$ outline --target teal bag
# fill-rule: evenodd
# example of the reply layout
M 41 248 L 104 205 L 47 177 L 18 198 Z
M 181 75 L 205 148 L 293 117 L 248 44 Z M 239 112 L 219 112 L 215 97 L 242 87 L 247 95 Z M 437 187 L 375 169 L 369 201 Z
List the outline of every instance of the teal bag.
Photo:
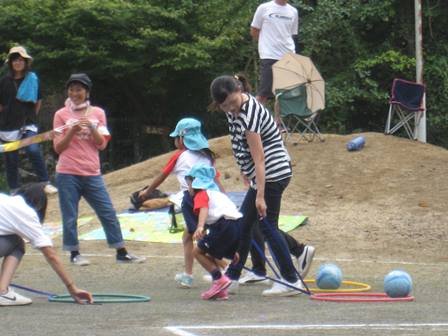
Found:
M 21 101 L 24 102 L 29 102 L 36 103 L 38 99 L 38 93 L 39 81 L 37 75 L 33 72 L 28 72 L 27 74 L 20 85 L 17 92 L 16 98 Z

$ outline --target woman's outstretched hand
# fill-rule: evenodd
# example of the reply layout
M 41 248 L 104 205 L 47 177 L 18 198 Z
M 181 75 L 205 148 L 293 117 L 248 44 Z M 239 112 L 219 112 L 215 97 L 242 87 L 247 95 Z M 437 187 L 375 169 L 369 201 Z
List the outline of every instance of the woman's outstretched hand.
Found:
M 91 293 L 87 291 L 80 289 L 79 290 L 76 286 L 72 285 L 69 289 L 69 291 L 71 295 L 76 302 L 80 304 L 92 304 L 94 301 Z

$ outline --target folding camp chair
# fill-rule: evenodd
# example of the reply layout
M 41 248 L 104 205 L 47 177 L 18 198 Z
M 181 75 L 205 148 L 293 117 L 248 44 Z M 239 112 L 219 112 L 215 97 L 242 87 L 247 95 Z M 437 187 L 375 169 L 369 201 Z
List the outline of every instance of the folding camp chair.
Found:
M 422 114 L 424 110 L 423 103 L 425 92 L 425 85 L 401 79 L 394 79 L 391 92 L 391 96 L 389 102 L 390 105 L 385 130 L 385 134 L 393 134 L 403 127 L 410 139 L 416 139 L 416 130 L 420 121 Z
M 275 92 L 276 103 L 275 101 L 275 113 L 276 117 L 279 121 L 285 136 L 285 142 L 292 133 L 297 133 L 309 142 L 313 141 L 316 136 L 320 141 L 324 141 L 317 125 L 319 111 L 313 112 L 308 108 L 307 101 L 307 94 L 306 85 L 302 84 L 289 89 L 277 89 Z

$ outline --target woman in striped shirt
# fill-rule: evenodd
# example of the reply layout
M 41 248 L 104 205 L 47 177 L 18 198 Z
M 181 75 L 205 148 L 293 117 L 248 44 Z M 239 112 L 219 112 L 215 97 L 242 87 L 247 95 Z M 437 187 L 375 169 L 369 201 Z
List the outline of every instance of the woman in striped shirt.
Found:
M 243 176 L 249 181 L 250 187 L 246 195 L 240 210 L 243 214 L 242 229 L 239 251 L 241 261 L 228 267 L 227 274 L 232 280 L 238 280 L 250 249 L 252 238 L 251 232 L 253 224 L 258 219 L 263 233 L 278 263 L 282 277 L 289 285 L 303 289 L 302 282 L 297 277 L 286 242 L 278 230 L 278 221 L 280 210 L 282 194 L 289 183 L 292 173 L 289 155 L 283 143 L 279 130 L 270 112 L 251 95 L 246 93 L 241 82 L 232 76 L 220 76 L 213 80 L 210 88 L 212 99 L 219 109 L 226 113 L 234 156 Z M 263 296 L 290 296 L 300 293 L 288 286 L 275 282 L 271 289 L 263 291 Z

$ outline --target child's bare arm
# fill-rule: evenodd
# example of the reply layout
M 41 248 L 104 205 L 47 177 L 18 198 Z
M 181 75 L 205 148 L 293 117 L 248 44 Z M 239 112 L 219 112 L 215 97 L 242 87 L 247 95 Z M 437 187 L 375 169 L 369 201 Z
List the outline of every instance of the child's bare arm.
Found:
M 144 199 L 148 197 L 153 191 L 163 183 L 168 176 L 169 175 L 165 174 L 162 172 L 157 176 L 147 188 L 143 190 L 139 193 L 139 197 L 140 199 Z
M 207 217 L 208 217 L 208 208 L 205 207 L 200 209 L 198 219 L 198 224 L 195 232 L 193 236 L 193 239 L 198 240 L 202 239 L 205 235 L 205 231 L 204 229 Z

